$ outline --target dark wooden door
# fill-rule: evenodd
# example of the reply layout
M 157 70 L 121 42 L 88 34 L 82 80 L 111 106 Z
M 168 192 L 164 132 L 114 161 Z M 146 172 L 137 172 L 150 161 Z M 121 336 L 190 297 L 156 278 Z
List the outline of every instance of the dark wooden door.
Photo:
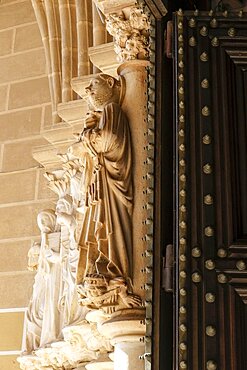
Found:
M 176 309 L 175 368 L 195 370 L 211 369 L 230 370 L 247 370 L 247 364 L 247 15 L 230 13 L 178 12 L 174 19 L 174 56 L 176 95 L 176 119 L 176 217 Z

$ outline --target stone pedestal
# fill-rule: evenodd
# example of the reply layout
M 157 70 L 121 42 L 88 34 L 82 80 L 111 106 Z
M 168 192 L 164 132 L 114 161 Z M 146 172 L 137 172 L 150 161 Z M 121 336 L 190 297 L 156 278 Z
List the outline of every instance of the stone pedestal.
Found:
M 120 337 L 119 342 L 115 344 L 114 359 L 115 357 L 114 366 L 114 370 L 140 370 L 144 369 L 144 363 L 139 358 L 140 355 L 144 353 L 144 343 L 132 342 L 132 340 L 130 336 L 129 341 L 126 341 L 126 336 L 122 342 Z
M 140 340 L 145 334 L 145 326 L 143 323 L 145 310 L 141 309 L 131 309 L 125 310 L 116 313 L 116 316 L 113 315 L 111 319 L 98 326 L 98 330 L 107 338 L 109 338 L 111 343 L 114 347 L 114 370 L 144 370 L 144 364 L 139 357 L 145 352 L 144 344 Z

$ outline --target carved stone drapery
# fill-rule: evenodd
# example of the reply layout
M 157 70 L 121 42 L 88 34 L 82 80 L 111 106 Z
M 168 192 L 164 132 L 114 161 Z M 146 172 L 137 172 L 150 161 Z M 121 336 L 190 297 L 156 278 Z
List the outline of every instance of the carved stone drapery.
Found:
M 40 249 L 37 243 L 29 250 L 29 268 L 36 268 L 37 272 L 33 289 L 33 294 L 27 311 L 25 321 L 26 331 L 26 338 L 23 350 L 26 353 L 31 353 L 32 351 L 62 339 L 62 330 L 65 326 L 82 320 L 85 316 L 86 310 L 79 306 L 75 294 L 75 275 L 78 259 L 78 252 L 69 233 L 69 229 L 64 228 L 63 222 L 59 221 L 60 214 L 55 215 L 54 210 L 43 210 L 38 215 L 38 224 L 41 231 L 41 242 Z
M 41 244 L 39 249 L 39 253 L 37 256 L 37 245 L 30 248 L 29 257 L 29 268 L 35 266 L 37 272 L 33 289 L 33 294 L 26 315 L 25 326 L 26 324 L 26 338 L 24 351 L 28 353 L 50 342 L 56 341 L 61 337 L 63 312 L 59 309 L 59 304 L 62 291 L 61 278 L 61 265 L 59 262 L 59 239 L 60 233 L 56 231 L 56 217 L 53 210 L 44 210 L 38 214 L 38 224 L 41 231 Z

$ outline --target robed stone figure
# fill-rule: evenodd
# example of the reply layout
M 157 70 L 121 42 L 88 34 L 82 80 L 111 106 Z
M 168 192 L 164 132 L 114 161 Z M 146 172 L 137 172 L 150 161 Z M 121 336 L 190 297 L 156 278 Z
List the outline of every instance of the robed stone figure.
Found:
M 132 205 L 133 197 L 132 193 L 131 148 L 131 141 L 129 125 L 126 117 L 119 104 L 120 86 L 119 82 L 111 76 L 101 74 L 92 80 L 86 90 L 91 111 L 86 120 L 85 127 L 77 143 L 72 146 L 71 150 L 74 155 L 78 156 L 84 160 L 85 174 L 82 185 L 85 196 L 84 218 L 79 242 L 80 250 L 80 258 L 78 268 L 78 282 L 82 283 L 85 278 L 98 275 L 110 279 L 121 277 L 127 280 L 131 278 L 132 244 Z
M 54 210 L 48 209 L 40 212 L 37 218 L 37 222 L 41 232 L 41 242 L 38 257 L 36 250 L 38 245 L 32 247 L 29 253 L 29 269 L 32 269 L 33 262 L 33 252 L 37 261 L 34 269 L 37 269 L 33 290 L 33 294 L 27 310 L 25 319 L 26 335 L 26 339 L 23 350 L 25 354 L 30 353 L 34 350 L 61 339 L 62 337 L 63 320 L 64 320 L 63 308 L 60 304 L 61 297 L 63 292 L 62 269 L 60 259 L 60 235 L 59 228 L 56 222 L 56 216 Z

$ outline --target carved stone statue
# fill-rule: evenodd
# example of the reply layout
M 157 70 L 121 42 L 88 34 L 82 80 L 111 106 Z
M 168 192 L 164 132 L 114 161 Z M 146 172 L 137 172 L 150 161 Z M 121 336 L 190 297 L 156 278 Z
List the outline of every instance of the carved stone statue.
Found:
M 46 345 L 51 342 L 58 340 L 61 335 L 61 314 L 59 304 L 61 289 L 61 270 L 59 244 L 60 235 L 56 221 L 56 216 L 53 210 L 48 209 L 40 212 L 37 218 L 37 222 L 41 232 L 41 245 L 39 251 L 38 262 L 36 253 L 37 244 L 30 249 L 29 254 L 29 268 L 37 269 L 33 291 L 33 295 L 29 304 L 28 310 L 26 314 L 26 344 L 23 352 L 29 353 L 38 348 Z
M 79 363 L 97 358 L 98 354 L 113 350 L 107 341 L 102 347 L 102 339 L 84 319 L 89 310 L 94 310 L 98 313 L 104 315 L 105 320 L 116 311 L 143 305 L 141 299 L 132 292 L 132 207 L 133 203 L 132 184 L 132 162 L 130 128 L 126 117 L 120 106 L 121 83 L 112 77 L 104 74 L 100 74 L 91 80 L 90 85 L 86 88 L 89 111 L 86 117 L 83 131 L 77 135 L 78 141 L 70 147 L 66 154 L 60 154 L 63 164 L 62 169 L 44 174 L 49 181 L 49 186 L 58 196 L 56 210 L 46 210 L 39 213 L 37 221 L 41 232 L 41 245 L 34 244 L 29 252 L 29 269 L 37 271 L 32 297 L 26 317 L 26 342 L 25 355 L 19 358 L 22 369 L 51 368 L 51 369 L 76 367 Z M 72 340 L 63 335 L 74 332 Z M 80 344 L 73 340 L 80 333 Z
M 117 296 L 125 285 L 125 292 L 129 291 L 132 268 L 132 207 L 133 197 L 132 193 L 131 148 L 131 142 L 129 125 L 126 117 L 119 104 L 120 94 L 120 83 L 112 77 L 105 74 L 101 74 L 91 80 L 90 84 L 86 89 L 89 107 L 91 111 L 85 122 L 85 128 L 79 137 L 79 141 L 70 148 L 70 153 L 84 161 L 85 175 L 83 182 L 85 197 L 84 214 L 79 242 L 80 254 L 77 280 L 82 299 L 81 303 L 89 306 L 100 307 L 100 303 L 96 303 L 96 295 L 104 295 L 108 290 L 108 296 L 111 296 L 112 284 L 122 286 L 113 293 Z M 95 298 L 95 305 L 92 301 L 92 284 L 94 284 Z M 140 305 L 140 300 L 132 300 L 132 306 Z M 102 287 L 102 281 L 104 281 L 104 289 L 95 289 L 98 284 Z M 119 285 L 118 277 L 122 279 Z M 115 306 L 119 306 L 116 299 Z M 101 302 L 106 298 L 101 297 Z
M 75 216 L 75 210 L 73 206 L 73 201 L 71 196 L 67 195 L 58 200 L 56 208 L 57 221 L 61 226 L 61 253 L 62 275 L 63 285 L 62 302 L 64 309 L 64 327 L 81 321 L 85 316 L 86 310 L 79 306 L 76 287 L 76 274 L 79 256 L 77 245 L 75 238 L 76 221 Z
M 40 253 L 40 243 L 36 242 L 35 241 L 30 249 L 29 248 L 28 255 L 28 270 L 32 271 L 36 271 L 38 268 L 38 264 Z

